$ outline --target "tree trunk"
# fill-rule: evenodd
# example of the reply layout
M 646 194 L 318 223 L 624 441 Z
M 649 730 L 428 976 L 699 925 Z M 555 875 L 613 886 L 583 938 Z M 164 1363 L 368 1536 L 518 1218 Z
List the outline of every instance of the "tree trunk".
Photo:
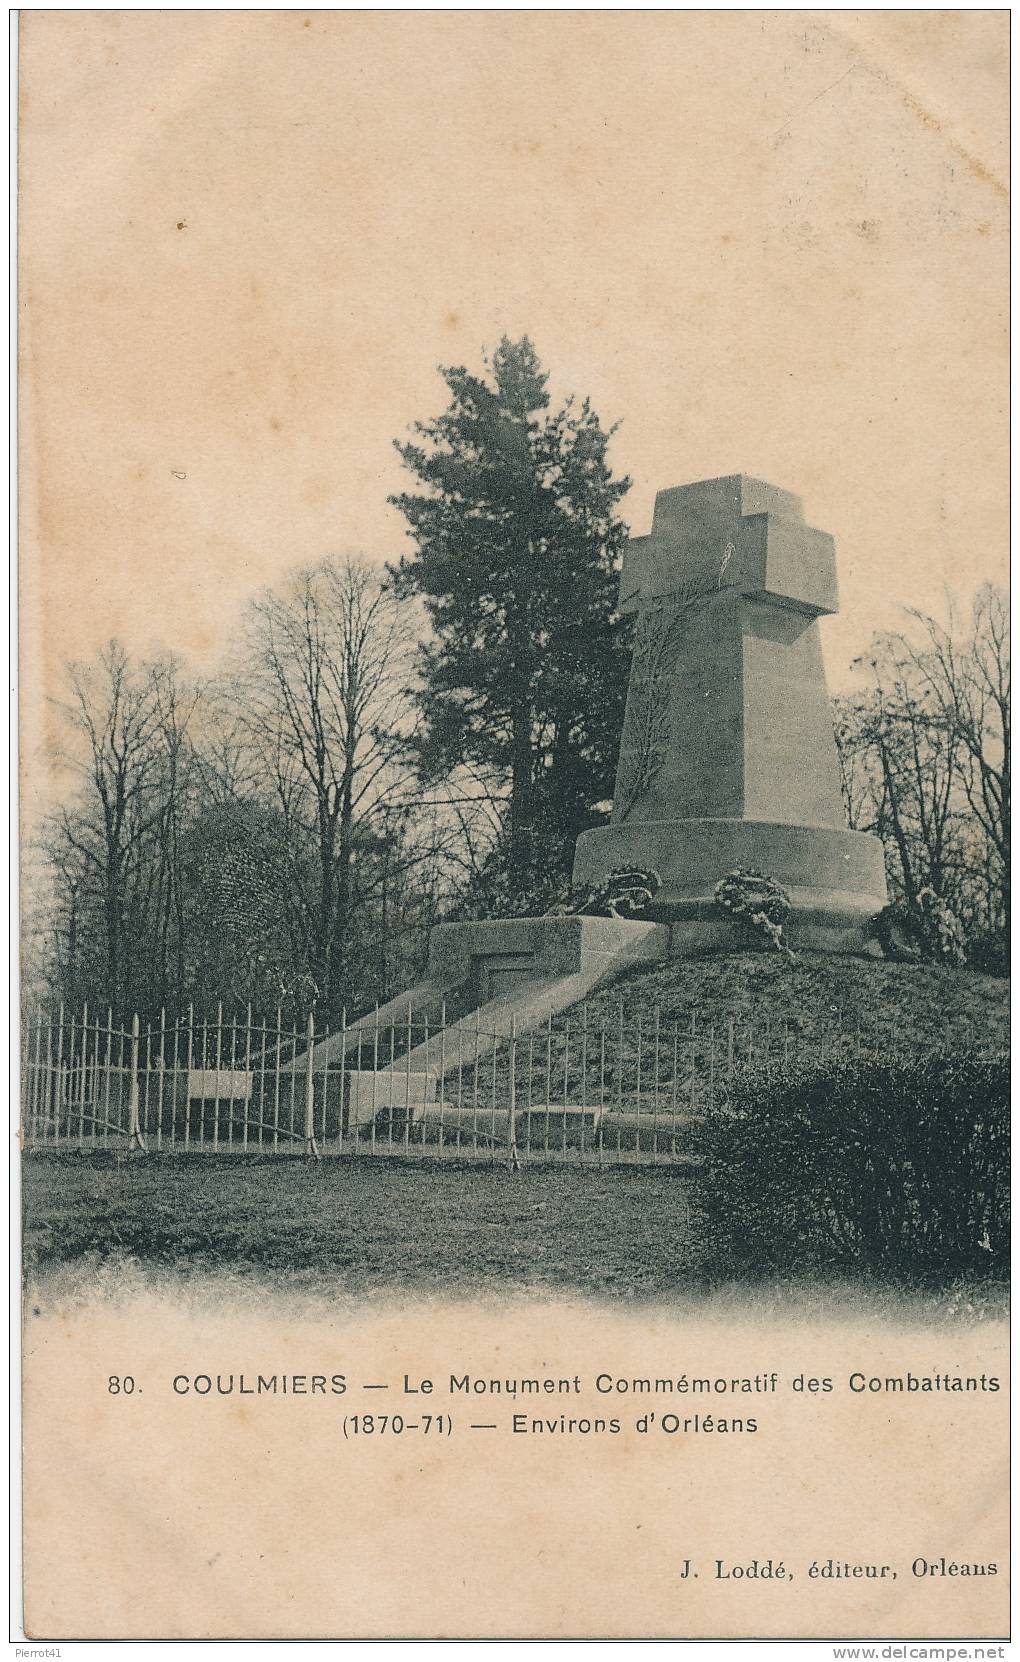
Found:
M 353 801 L 354 775 L 353 757 L 349 756 L 341 786 L 341 801 L 336 842 L 335 873 L 335 907 L 333 915 L 328 978 L 324 989 L 326 1008 L 330 1015 L 336 1015 L 344 1003 L 344 986 L 348 964 L 347 942 L 349 937 L 352 906 L 352 885 L 351 876 L 354 811 Z
M 522 895 L 528 887 L 531 867 L 533 819 L 533 764 L 531 711 L 527 706 L 517 705 L 512 714 L 512 767 L 508 869 L 511 892 L 515 897 Z
M 109 869 L 105 902 L 107 945 L 107 996 L 109 1003 L 115 1010 L 119 1010 L 121 986 L 121 911 L 120 888 L 118 877 L 114 869 Z

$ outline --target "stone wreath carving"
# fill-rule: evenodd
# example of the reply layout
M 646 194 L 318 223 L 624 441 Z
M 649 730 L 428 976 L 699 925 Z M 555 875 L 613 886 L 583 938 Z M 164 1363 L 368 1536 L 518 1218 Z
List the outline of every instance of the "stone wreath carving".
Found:
M 641 612 L 636 626 L 614 806 L 614 821 L 623 821 L 653 782 L 668 755 L 672 710 L 670 683 L 676 669 L 684 619 L 705 591 L 692 587 L 679 590 Z
M 765 874 L 753 869 L 735 868 L 718 882 L 714 891 L 715 902 L 728 918 L 750 927 L 774 949 L 781 952 L 792 961 L 794 957 L 783 936 L 783 929 L 790 911 L 790 900 L 784 888 Z
M 573 915 L 605 917 L 627 920 L 642 918 L 661 885 L 661 877 L 653 870 L 619 868 L 610 872 L 602 884 L 571 890 L 568 896 L 554 906 L 548 915 Z

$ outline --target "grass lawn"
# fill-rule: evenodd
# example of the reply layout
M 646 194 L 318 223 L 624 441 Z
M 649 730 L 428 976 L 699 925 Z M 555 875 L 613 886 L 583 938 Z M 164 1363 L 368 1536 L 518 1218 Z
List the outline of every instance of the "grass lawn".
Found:
M 307 1164 L 299 1159 L 151 1155 L 116 1163 L 111 1155 L 35 1154 L 24 1160 L 25 1261 L 29 1273 L 88 1255 L 123 1254 L 149 1265 L 318 1272 L 353 1291 L 410 1285 L 437 1290 L 492 1285 L 660 1292 L 684 1277 L 689 1248 L 684 1181 L 670 1172 L 546 1170 L 515 1174 L 485 1167 L 410 1169 L 393 1160 L 332 1161 Z
M 365 1158 L 308 1164 L 299 1158 L 157 1153 L 142 1156 L 40 1151 L 24 1157 L 25 1270 L 30 1283 L 58 1277 L 75 1285 L 130 1274 L 174 1280 L 229 1276 L 252 1287 L 305 1288 L 332 1296 L 521 1293 L 667 1301 L 725 1297 L 688 1210 L 688 1175 L 683 1167 L 527 1167 L 517 1175 L 496 1167 Z M 873 1054 L 924 1055 L 943 1049 L 1000 1052 L 1008 1046 L 1008 983 L 957 970 L 803 952 L 792 965 L 775 954 L 739 953 L 645 966 L 592 996 L 588 1013 L 592 1024 L 655 1020 L 685 1029 L 695 1012 L 701 1047 L 706 1017 L 712 1033 L 724 1021 L 791 1023 L 803 1037 L 805 1054 L 839 1051 L 847 1034 Z M 792 1277 L 753 1289 L 757 1306 L 808 1299 L 823 1315 L 841 1302 L 901 1298 L 901 1291 L 848 1278 L 811 1283 Z M 1001 1313 L 1005 1295 L 999 1283 L 909 1294 L 917 1307 L 980 1315 Z M 627 1047 L 614 1059 L 625 1096 L 638 1065 L 630 1026 Z M 543 1100 L 542 1045 L 537 1046 L 535 1101 Z M 746 1284 L 728 1290 L 747 1302 L 753 1292 Z M 579 1051 L 575 1033 L 570 1055 L 576 1072 Z M 527 1047 L 518 1051 L 518 1063 L 530 1065 Z
M 657 1007 L 664 1027 L 676 1022 L 685 1029 L 694 1010 L 701 1026 L 711 1019 L 721 1026 L 732 1016 L 739 1026 L 790 1023 L 809 1046 L 824 1047 L 853 1034 L 866 1048 L 880 1054 L 927 1054 L 933 1049 L 1003 1050 L 1009 1046 L 1010 982 L 969 971 L 932 964 L 906 964 L 859 956 L 804 951 L 791 964 L 777 953 L 751 952 L 712 955 L 697 959 L 674 958 L 630 971 L 588 999 L 589 1022 L 613 1021 L 621 1005 L 628 1022 L 641 1015 L 647 1023 Z
M 747 1301 L 750 1289 L 713 1287 L 710 1266 L 699 1265 L 688 1214 L 685 1176 L 680 1169 L 528 1169 L 516 1175 L 502 1169 L 406 1166 L 395 1160 L 328 1161 L 320 1165 L 280 1158 L 146 1155 L 118 1162 L 108 1154 L 38 1153 L 24 1159 L 25 1274 L 30 1283 L 103 1278 L 120 1265 L 158 1280 L 226 1274 L 252 1282 L 358 1298 L 389 1294 L 533 1294 L 679 1302 L 713 1296 Z M 860 1306 L 862 1297 L 884 1303 L 902 1298 L 896 1289 L 787 1279 L 754 1290 L 754 1303 L 776 1308 L 807 1303 L 823 1315 Z M 958 1288 L 915 1295 L 917 1314 L 990 1315 L 1002 1313 L 1002 1288 Z

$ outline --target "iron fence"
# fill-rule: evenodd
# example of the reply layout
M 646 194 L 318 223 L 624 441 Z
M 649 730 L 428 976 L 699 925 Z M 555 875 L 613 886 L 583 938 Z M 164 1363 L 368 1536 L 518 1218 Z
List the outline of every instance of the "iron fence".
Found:
M 477 1016 L 448 1021 L 446 1007 L 382 1019 L 380 1013 L 319 1032 L 312 1016 L 301 1026 L 252 1016 L 197 1018 L 194 1012 L 143 1026 L 136 1015 L 127 1026 L 106 1015 L 39 1012 L 23 1024 L 21 1133 L 26 1149 L 109 1149 L 184 1153 L 434 1158 L 497 1162 L 674 1163 L 690 1158 L 692 1122 L 712 1109 L 727 1083 L 750 1066 L 799 1064 L 862 1051 L 860 1029 L 846 1022 L 816 1032 L 800 1022 L 688 1013 L 682 1020 L 628 1017 L 622 1000 L 615 1009 L 583 1007 L 548 1019 L 541 1029 L 518 1033 L 512 1016 L 502 1031 L 482 1027 Z

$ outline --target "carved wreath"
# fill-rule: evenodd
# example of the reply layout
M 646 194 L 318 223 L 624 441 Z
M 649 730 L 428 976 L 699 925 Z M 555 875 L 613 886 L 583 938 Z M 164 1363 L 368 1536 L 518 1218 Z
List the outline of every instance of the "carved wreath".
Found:
M 691 586 L 664 598 L 659 608 L 646 607 L 639 616 L 635 634 L 631 672 L 621 746 L 614 812 L 615 820 L 625 820 L 639 799 L 645 794 L 662 767 L 668 753 L 672 712 L 670 684 L 676 669 L 684 619 L 705 591 Z

